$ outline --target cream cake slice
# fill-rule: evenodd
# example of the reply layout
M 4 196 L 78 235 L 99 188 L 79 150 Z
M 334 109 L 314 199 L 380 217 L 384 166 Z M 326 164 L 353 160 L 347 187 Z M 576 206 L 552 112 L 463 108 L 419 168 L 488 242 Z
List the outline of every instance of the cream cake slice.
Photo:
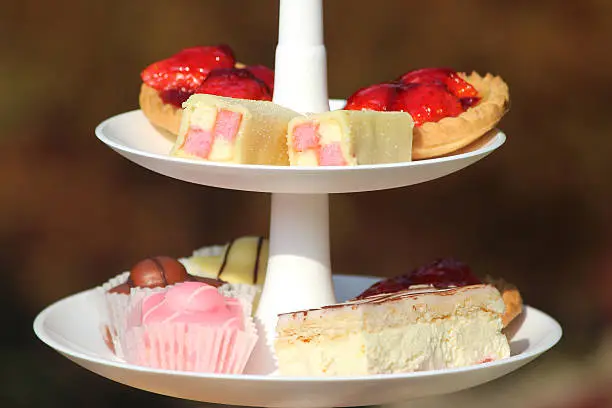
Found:
M 289 165 L 286 142 L 287 126 L 292 118 L 300 114 L 268 101 L 258 101 L 217 96 L 205 94 L 193 94 L 183 105 L 183 113 L 178 137 L 170 153 L 171 155 L 212 161 L 244 164 Z
M 412 161 L 412 137 L 414 124 L 411 116 L 404 112 L 389 112 L 338 110 L 334 111 L 293 118 L 289 125 L 287 140 L 289 157 L 291 166 L 349 166 Z
M 498 290 L 493 286 L 485 284 L 445 289 L 437 289 L 427 286 L 389 294 L 375 295 L 364 299 L 351 301 L 317 309 L 280 315 L 276 330 L 275 349 L 281 374 L 291 376 L 353 376 L 375 374 L 409 372 L 467 366 L 506 358 L 511 354 L 507 338 L 501 333 L 504 303 Z

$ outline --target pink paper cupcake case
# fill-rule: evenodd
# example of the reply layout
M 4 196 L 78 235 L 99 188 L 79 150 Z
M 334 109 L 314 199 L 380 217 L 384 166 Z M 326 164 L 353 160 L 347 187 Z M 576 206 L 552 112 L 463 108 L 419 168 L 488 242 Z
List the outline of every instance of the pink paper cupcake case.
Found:
M 100 329 L 103 337 L 110 335 L 114 353 L 118 358 L 124 358 L 121 340 L 126 329 L 134 323 L 134 317 L 130 318 L 129 314 L 132 309 L 132 305 L 136 304 L 146 296 L 152 293 L 160 291 L 165 291 L 169 287 L 161 288 L 131 288 L 129 295 L 118 293 L 108 293 L 109 290 L 121 284 L 126 283 L 129 277 L 130 272 L 123 272 L 96 288 L 96 292 L 101 325 Z
M 124 314 L 128 307 L 129 301 L 129 295 L 107 292 L 112 288 L 126 282 L 129 276 L 129 272 L 125 272 L 112 278 L 102 285 L 96 288 L 95 293 L 97 301 L 100 319 L 100 330 L 104 338 L 112 344 L 112 350 L 117 356 L 121 358 L 123 354 L 121 349 L 120 340 L 120 334 L 124 327 Z M 109 339 L 105 338 L 109 335 Z
M 130 363 L 155 368 L 184 371 L 190 371 L 208 373 L 242 374 L 257 340 L 257 335 L 253 332 L 226 327 L 212 327 L 201 324 L 169 323 L 161 323 L 142 326 L 132 327 L 125 332 L 123 347 L 126 361 Z

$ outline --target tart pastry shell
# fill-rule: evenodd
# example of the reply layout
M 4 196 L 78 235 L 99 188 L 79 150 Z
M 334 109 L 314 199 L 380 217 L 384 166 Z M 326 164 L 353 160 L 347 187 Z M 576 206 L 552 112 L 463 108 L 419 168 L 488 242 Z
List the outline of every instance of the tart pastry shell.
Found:
M 496 287 L 501 295 L 505 305 L 505 311 L 502 317 L 503 328 L 507 327 L 512 321 L 522 313 L 523 305 L 523 301 L 520 293 L 516 286 L 500 278 L 497 279 L 487 276 L 484 281 Z
M 413 150 L 412 155 L 414 160 L 431 158 L 445 155 L 456 151 L 472 143 L 495 127 L 509 109 L 510 104 L 508 87 L 501 77 L 487 74 L 483 77 L 474 72 L 469 75 L 461 73 L 461 77 L 475 87 L 481 97 L 481 101 L 458 116 L 444 118 L 437 122 L 428 122 L 414 129 L 413 140 Z
M 142 82 L 139 98 L 140 107 L 143 113 L 154 127 L 167 138 L 171 141 L 175 140 L 179 131 L 183 110 L 171 104 L 164 103 L 157 90 Z

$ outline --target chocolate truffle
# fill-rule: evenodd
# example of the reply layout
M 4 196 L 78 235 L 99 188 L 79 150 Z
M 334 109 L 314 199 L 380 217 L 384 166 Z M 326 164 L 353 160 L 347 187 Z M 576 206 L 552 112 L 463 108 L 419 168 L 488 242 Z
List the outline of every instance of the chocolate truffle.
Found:
M 132 267 L 128 283 L 130 286 L 151 288 L 158 287 L 165 287 L 165 286 L 183 282 L 189 278 L 185 267 L 179 262 L 176 259 L 164 256 L 158 256 L 147 258 L 139 262 Z

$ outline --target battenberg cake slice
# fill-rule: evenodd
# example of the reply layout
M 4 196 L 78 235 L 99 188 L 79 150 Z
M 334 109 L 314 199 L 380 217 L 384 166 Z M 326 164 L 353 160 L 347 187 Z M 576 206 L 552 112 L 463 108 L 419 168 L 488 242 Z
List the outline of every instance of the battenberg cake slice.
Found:
M 183 105 L 183 115 L 178 137 L 171 151 L 171 155 L 212 161 L 244 164 L 289 165 L 286 142 L 287 127 L 290 120 L 300 114 L 268 101 L 257 101 L 204 94 L 193 94 Z
M 287 138 L 289 157 L 291 166 L 347 166 L 401 162 L 411 161 L 413 121 L 410 115 L 404 112 L 388 112 L 340 110 L 297 117 L 290 121 Z

